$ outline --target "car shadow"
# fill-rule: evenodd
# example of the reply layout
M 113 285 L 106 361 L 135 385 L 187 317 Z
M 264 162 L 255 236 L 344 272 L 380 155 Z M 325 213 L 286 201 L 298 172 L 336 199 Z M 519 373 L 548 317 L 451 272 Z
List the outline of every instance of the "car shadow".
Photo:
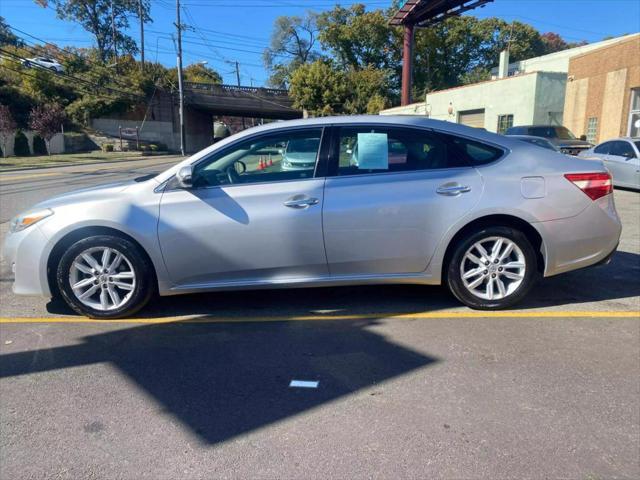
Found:
M 433 364 L 438 359 L 390 342 L 373 328 L 378 322 L 376 318 L 351 321 L 292 322 L 285 319 L 277 323 L 201 323 L 175 322 L 139 326 L 100 333 L 82 338 L 80 344 L 0 355 L 0 378 L 4 378 L 107 362 L 117 368 L 162 406 L 162 412 L 179 420 L 205 443 L 215 444 L 299 414 L 345 396 L 373 387 L 367 395 L 380 395 L 384 389 L 381 383 Z M 292 388 L 288 385 L 294 380 L 319 381 L 318 387 L 310 389 Z M 99 402 L 95 406 L 97 413 L 102 408 Z
M 443 286 L 399 285 L 373 285 L 369 286 L 356 286 L 259 290 L 225 291 L 162 297 L 155 297 L 147 307 L 137 314 L 137 318 L 154 318 L 188 316 L 228 319 L 236 317 L 261 319 L 261 317 L 282 318 L 323 314 L 346 316 L 365 316 L 370 315 L 380 317 L 402 314 L 412 314 L 450 310 L 462 306 Z M 609 264 L 579 270 L 543 279 L 514 310 L 556 307 L 565 305 L 627 299 L 640 296 L 640 254 L 617 251 Z M 62 315 L 76 315 L 64 302 L 53 300 L 46 305 L 48 313 Z

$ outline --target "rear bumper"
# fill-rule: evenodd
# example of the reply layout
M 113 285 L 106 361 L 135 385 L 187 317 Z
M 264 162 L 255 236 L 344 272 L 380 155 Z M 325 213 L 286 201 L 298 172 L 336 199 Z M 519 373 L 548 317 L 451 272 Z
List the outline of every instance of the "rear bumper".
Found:
M 543 240 L 543 246 L 545 258 L 545 277 L 551 276 L 597 264 L 604 261 L 613 254 L 618 245 L 622 229 L 621 223 L 616 212 L 613 195 L 608 195 L 595 201 L 577 216 L 553 221 L 534 223 L 533 225 L 539 232 Z

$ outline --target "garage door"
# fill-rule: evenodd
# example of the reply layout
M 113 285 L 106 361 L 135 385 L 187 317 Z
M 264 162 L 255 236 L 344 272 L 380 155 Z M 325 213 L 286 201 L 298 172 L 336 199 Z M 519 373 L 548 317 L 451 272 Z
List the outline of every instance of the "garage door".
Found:
M 472 110 L 459 112 L 459 116 L 458 123 L 472 127 L 479 128 L 485 128 L 485 109 L 479 109 L 477 110 Z

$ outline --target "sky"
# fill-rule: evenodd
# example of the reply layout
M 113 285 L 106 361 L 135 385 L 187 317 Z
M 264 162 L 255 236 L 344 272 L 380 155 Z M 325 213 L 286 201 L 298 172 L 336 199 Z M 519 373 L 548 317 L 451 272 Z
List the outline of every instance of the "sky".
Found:
M 183 7 L 182 22 L 192 27 L 183 37 L 184 65 L 204 61 L 222 75 L 224 83 L 236 84 L 234 61 L 239 63 L 242 85 L 263 86 L 269 77 L 262 64 L 262 51 L 268 46 L 274 20 L 281 15 L 303 15 L 307 10 L 320 11 L 331 9 L 337 2 L 333 0 L 181 0 Z M 484 7 L 467 13 L 480 18 L 499 17 L 509 22 L 515 20 L 530 24 L 542 32 L 552 31 L 558 33 L 568 41 L 597 42 L 605 37 L 640 32 L 640 0 L 496 0 Z M 63 46 L 89 47 L 94 43 L 91 36 L 78 24 L 57 19 L 54 9 L 41 7 L 32 0 L 0 0 L 0 14 L 10 26 L 44 40 Z M 153 23 L 145 25 L 145 55 L 148 60 L 156 60 L 168 66 L 176 65 L 176 56 L 170 35 L 175 32 L 175 0 L 151 0 Z M 363 1 L 369 9 L 386 8 L 391 4 L 391 0 Z M 139 29 L 136 18 L 132 18 L 130 34 L 138 41 Z M 339 4 L 346 6 L 356 2 L 345 0 Z

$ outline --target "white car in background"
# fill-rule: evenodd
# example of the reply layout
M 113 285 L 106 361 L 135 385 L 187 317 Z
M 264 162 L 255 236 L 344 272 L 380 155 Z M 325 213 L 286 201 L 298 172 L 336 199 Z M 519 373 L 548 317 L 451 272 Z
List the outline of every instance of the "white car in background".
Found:
M 47 69 L 53 71 L 57 73 L 64 73 L 64 67 L 60 63 L 55 60 L 48 57 L 34 57 L 32 58 L 28 58 L 23 60 L 23 65 L 27 68 L 35 67 L 39 67 Z
M 580 157 L 592 158 L 602 160 L 611 173 L 613 178 L 613 182 L 615 186 L 630 188 L 640 190 L 640 138 L 631 138 L 627 137 L 608 140 L 579 154 Z

